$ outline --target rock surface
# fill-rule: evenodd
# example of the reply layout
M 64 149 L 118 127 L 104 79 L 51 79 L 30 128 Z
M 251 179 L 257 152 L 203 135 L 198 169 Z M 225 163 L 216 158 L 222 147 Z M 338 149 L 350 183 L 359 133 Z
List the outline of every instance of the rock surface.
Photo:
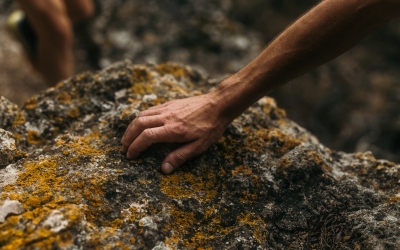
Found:
M 8 166 L 12 159 L 13 159 L 14 153 L 16 150 L 15 145 L 15 141 L 12 137 L 12 134 L 2 129 L 0 129 L 0 166 Z
M 232 0 L 226 0 L 216 1 L 212 0 L 192 1 L 183 1 L 177 0 L 165 2 L 154 0 L 117 1 L 109 0 L 97 0 L 96 2 L 101 11 L 94 19 L 89 29 L 95 44 L 99 47 L 98 56 L 100 66 L 106 66 L 113 62 L 118 61 L 122 58 L 131 58 L 134 62 L 159 63 L 169 61 L 175 61 L 205 70 L 211 75 L 218 76 L 236 72 L 258 55 L 265 45 L 261 39 L 260 35 L 229 16 L 229 11 L 232 7 Z
M 74 51 L 76 71 L 95 70 L 127 57 L 135 63 L 175 61 L 202 69 L 214 77 L 221 77 L 234 72 L 254 58 L 271 40 L 300 15 L 320 1 L 316 0 L 295 1 L 291 0 L 207 0 L 193 1 L 171 0 L 166 2 L 153 0 L 94 0 L 97 7 L 96 14 L 87 26 L 76 30 Z M 400 45 L 399 19 L 383 27 L 345 54 L 270 94 L 286 111 L 289 117 L 316 135 L 323 144 L 335 149 L 347 152 L 362 151 L 372 151 L 375 156 L 400 163 L 400 118 L 398 110 L 400 103 Z M 24 58 L 22 49 L 6 32 L 2 25 L 15 4 L 15 0 L 1 0 L 0 5 L 0 84 L 0 94 L 20 105 L 29 97 L 45 89 L 39 78 L 33 75 L 29 65 Z
M 191 68 L 175 64 L 145 65 L 132 65 L 128 60 L 113 65 L 99 72 L 80 74 L 39 95 L 29 99 L 21 109 L 3 107 L 15 107 L 2 98 L 0 106 L 0 128 L 12 133 L 18 153 L 6 168 L 0 169 L 0 207 L 7 200 L 19 201 L 25 210 L 22 214 L 8 216 L 0 226 L 0 248 L 5 249 L 192 249 L 379 249 L 399 249 L 400 242 L 400 166 L 385 160 L 377 160 L 369 153 L 348 154 L 334 151 L 321 145 L 315 137 L 285 116 L 285 111 L 277 107 L 273 99 L 265 98 L 256 103 L 230 125 L 218 143 L 171 175 L 162 175 L 159 170 L 164 155 L 178 145 L 164 144 L 154 145 L 140 156 L 139 161 L 128 161 L 120 152 L 120 139 L 126 127 L 139 111 L 172 99 L 197 95 L 207 91 L 216 83 Z
M 3 223 L 7 217 L 7 216 L 12 215 L 16 215 L 20 214 L 24 212 L 24 209 L 22 205 L 19 201 L 14 201 L 6 200 L 0 208 L 0 223 Z

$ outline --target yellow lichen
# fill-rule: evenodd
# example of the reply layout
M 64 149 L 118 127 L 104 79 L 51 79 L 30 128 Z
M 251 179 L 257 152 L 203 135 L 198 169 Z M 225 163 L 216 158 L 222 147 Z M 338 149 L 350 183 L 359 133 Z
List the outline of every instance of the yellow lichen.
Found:
M 135 81 L 142 82 L 146 82 L 152 77 L 152 73 L 151 73 L 145 69 L 140 67 L 135 67 L 133 71 L 133 75 L 132 79 Z
M 91 132 L 88 136 L 84 137 L 73 137 L 72 141 L 66 144 L 65 146 L 69 149 L 69 153 L 71 153 L 79 155 L 86 155 L 97 156 L 105 154 L 104 150 L 98 148 L 102 146 L 100 133 L 96 132 Z M 61 144 L 63 141 L 62 139 L 59 143 Z M 97 146 L 92 146 L 92 145 L 96 145 Z
M 134 94 L 149 94 L 154 92 L 153 90 L 153 86 L 145 83 L 137 83 L 132 86 L 131 89 Z
M 256 192 L 250 193 L 250 192 L 246 190 L 242 192 L 242 196 L 238 199 L 242 202 L 251 202 L 249 203 L 253 202 L 258 199 L 258 194 Z
M 209 171 L 203 175 L 196 176 L 192 173 L 181 173 L 173 175 L 163 176 L 161 180 L 160 189 L 168 196 L 172 198 L 194 198 L 200 201 L 209 201 L 215 197 L 218 191 L 214 188 L 217 186 L 216 174 L 212 171 Z
M 386 201 L 389 203 L 396 203 L 400 202 L 400 193 L 397 194 L 391 197 Z
M 171 214 L 173 218 L 173 222 L 174 234 L 179 237 L 178 235 L 183 236 L 183 235 L 188 233 L 190 229 L 191 228 L 195 225 L 196 221 L 195 214 L 192 212 L 186 212 L 181 210 L 177 208 L 174 208 L 169 211 Z
M 265 98 L 265 102 L 263 108 L 264 113 L 268 114 L 272 114 L 270 113 L 273 112 L 273 115 L 280 119 L 282 121 L 283 118 L 286 118 L 286 111 L 283 109 L 278 108 L 276 102 L 273 98 Z
M 264 221 L 258 216 L 252 213 L 248 213 L 250 214 L 244 214 L 240 215 L 237 219 L 239 222 L 247 224 L 251 226 L 253 231 L 253 235 L 254 237 L 260 245 L 264 245 L 266 242 L 267 236 L 266 225 Z
M 132 223 L 135 222 L 137 222 L 139 219 L 140 218 L 144 216 L 144 215 L 143 211 L 142 211 L 135 207 L 132 207 L 128 209 L 127 214 L 128 212 L 127 218 L 128 216 L 127 220 Z
M 60 103 L 70 103 L 71 101 L 71 96 L 68 94 L 70 93 L 68 93 L 64 91 L 64 92 L 59 93 L 56 97 Z
M 231 233 L 235 229 L 237 225 L 225 227 L 221 225 L 222 217 L 217 204 L 215 204 L 205 209 L 203 221 L 208 222 L 204 224 L 198 220 L 193 212 L 185 211 L 171 205 L 167 211 L 172 217 L 170 221 L 164 226 L 163 231 L 171 232 L 171 236 L 165 239 L 165 243 L 172 248 L 177 248 L 178 244 L 180 244 L 190 249 L 210 249 L 206 246 L 213 241 L 217 237 L 225 236 Z
M 74 107 L 68 110 L 68 116 L 72 118 L 78 118 L 80 116 L 80 112 L 78 107 Z
M 161 74 L 165 75 L 166 74 L 170 74 L 174 76 L 175 78 L 179 79 L 183 76 L 187 76 L 188 75 L 186 70 L 182 67 L 181 66 L 169 63 L 164 63 L 156 66 L 156 70 Z
M 67 160 L 61 156 L 45 158 L 41 160 L 27 161 L 23 164 L 23 169 L 19 174 L 16 182 L 2 188 L 1 197 L 20 201 L 27 212 L 20 215 L 7 218 L 6 222 L 0 225 L 0 245 L 5 249 L 23 248 L 28 245 L 40 248 L 48 248 L 55 244 L 61 247 L 72 243 L 72 236 L 68 232 L 54 233 L 46 228 L 41 228 L 40 223 L 55 209 L 62 211 L 68 222 L 68 228 L 82 220 L 83 215 L 88 222 L 96 220 L 101 215 L 109 212 L 103 201 L 105 183 L 117 176 L 100 173 L 93 173 L 89 176 L 78 171 L 69 174 L 70 178 L 63 177 L 72 169 L 58 168 L 69 162 L 73 163 L 77 161 L 79 155 L 85 155 L 85 157 L 96 157 L 106 154 L 107 150 L 101 141 L 101 134 L 94 132 L 85 137 L 71 137 L 58 139 L 57 144 L 62 153 L 67 151 L 76 156 L 71 159 Z M 27 222 L 28 229 L 22 231 L 16 230 L 18 221 L 22 219 Z M 123 221 L 117 220 L 112 222 L 112 227 L 119 227 Z M 81 204 L 85 200 L 86 205 L 80 208 L 72 204 Z M 97 162 L 101 165 L 105 164 Z
M 37 187 L 31 192 L 17 193 L 13 193 L 13 198 L 19 200 L 23 204 L 26 209 L 36 208 L 50 201 L 53 197 L 52 187 L 56 187 L 55 188 L 59 187 L 61 179 L 55 178 L 56 172 L 56 168 L 57 164 L 56 161 L 50 160 L 45 160 L 40 162 L 27 162 L 24 164 L 25 170 L 18 175 L 18 178 L 15 184 L 6 186 L 2 189 L 11 192 L 17 186 L 25 187 L 34 185 Z
M 275 143 L 274 148 L 272 148 L 273 151 L 279 155 L 282 155 L 289 151 L 293 149 L 297 146 L 301 144 L 301 141 L 289 135 L 288 135 L 277 129 L 268 129 L 266 130 L 261 130 L 257 131 L 258 136 L 264 140 L 264 142 L 266 142 Z
M 24 114 L 21 110 L 20 112 L 18 112 L 13 121 L 12 126 L 15 127 L 19 125 L 22 125 L 26 123 L 26 119 Z
M 50 230 L 43 222 L 50 216 L 52 210 L 46 207 L 42 207 L 26 212 L 18 217 L 16 216 L 8 218 L 6 222 L 0 225 L 0 244 L 3 249 L 24 249 L 28 246 L 43 249 L 48 249 L 50 246 L 67 247 L 73 243 L 71 234 L 65 231 L 59 232 Z M 82 218 L 82 215 L 76 205 L 66 205 L 57 207 L 59 211 L 63 211 L 62 214 L 68 222 L 68 227 L 72 226 L 80 222 Z M 20 220 L 27 221 L 25 229 L 19 230 L 14 228 L 18 228 L 16 225 Z
M 54 121 L 55 120 L 57 123 L 61 123 L 65 120 L 61 117 L 55 117 Z
M 13 134 L 13 138 L 17 141 L 21 140 L 22 136 L 21 134 L 15 133 Z
M 139 182 L 140 184 L 145 185 L 152 184 L 152 180 L 146 180 L 140 179 Z
M 240 176 L 251 175 L 252 173 L 252 169 L 246 166 L 241 165 L 237 167 L 233 170 L 232 171 L 232 175 L 235 176 Z
M 30 98 L 25 102 L 24 107 L 25 109 L 29 110 L 34 109 L 37 105 L 37 99 L 36 97 L 32 97 Z
M 121 120 L 126 118 L 130 116 L 132 114 L 132 110 L 129 108 L 126 109 L 122 111 L 119 118 L 121 119 Z
M 32 130 L 28 130 L 27 133 L 27 140 L 29 144 L 34 145 L 38 145 L 43 144 L 45 143 L 45 139 L 41 137 L 38 131 Z

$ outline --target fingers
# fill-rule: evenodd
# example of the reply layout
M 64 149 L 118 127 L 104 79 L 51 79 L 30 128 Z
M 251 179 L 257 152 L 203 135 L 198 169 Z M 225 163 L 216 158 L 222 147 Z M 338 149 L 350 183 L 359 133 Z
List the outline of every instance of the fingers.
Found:
M 135 119 L 138 119 L 139 117 L 154 116 L 160 115 L 164 112 L 163 107 L 165 104 L 162 105 L 156 106 L 155 106 L 148 109 L 144 111 L 141 111 Z M 137 122 L 133 123 L 134 122 L 131 122 L 128 127 L 125 131 L 124 136 L 128 133 L 132 126 L 134 126 L 138 123 Z
M 149 147 L 154 143 L 163 142 L 176 142 L 171 135 L 172 134 L 167 131 L 166 127 L 157 127 L 155 128 L 145 129 L 132 143 L 129 147 L 127 151 L 127 158 L 130 159 L 134 159 L 138 157 L 138 155 Z
M 123 137 L 121 141 L 122 145 L 122 152 L 125 153 L 131 144 L 138 136 L 142 134 L 142 132 L 149 128 L 151 128 L 163 126 L 164 122 L 161 120 L 159 116 L 140 116 L 135 119 L 134 119 L 126 130 Z
M 210 107 L 208 99 L 196 97 L 189 99 L 171 101 L 167 103 L 147 109 L 146 111 L 141 112 L 137 118 L 131 122 L 122 139 L 123 151 L 128 159 L 134 159 L 153 144 L 162 142 L 167 143 L 180 142 L 185 144 L 167 155 L 162 164 L 161 171 L 165 174 L 169 174 L 193 157 L 202 153 L 217 139 L 216 136 L 220 135 L 219 131 L 221 126 L 214 123 L 215 119 L 210 119 L 209 113 L 214 114 L 212 106 L 210 110 Z
M 189 143 L 183 146 L 168 154 L 164 160 L 161 167 L 161 171 L 165 174 L 170 174 L 188 160 L 204 152 L 207 148 L 208 147 L 204 147 L 200 141 L 196 141 L 196 142 Z

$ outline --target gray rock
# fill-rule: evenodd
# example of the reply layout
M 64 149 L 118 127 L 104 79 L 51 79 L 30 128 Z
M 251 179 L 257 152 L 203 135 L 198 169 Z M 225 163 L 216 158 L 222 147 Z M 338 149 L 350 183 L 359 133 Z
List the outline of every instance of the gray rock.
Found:
M 16 149 L 15 145 L 15 141 L 12 137 L 11 133 L 0 128 L 0 167 L 9 165 L 13 159 L 15 155 Z
M 101 10 L 94 18 L 88 30 L 94 39 L 94 45 L 98 46 L 99 65 L 104 67 L 121 58 L 129 58 L 136 63 L 159 63 L 167 61 L 179 62 L 205 70 L 210 74 L 220 77 L 228 73 L 234 73 L 259 54 L 265 44 L 262 40 L 260 35 L 230 16 L 232 0 L 216 1 L 209 0 L 195 1 L 173 1 L 163 2 L 152 0 L 118 1 L 103 0 L 96 0 L 97 4 Z
M 17 114 L 18 106 L 15 104 L 6 99 L 5 97 L 1 96 L 0 97 L 0 128 L 11 125 L 11 122 L 15 120 L 15 116 L 17 116 Z
M 0 223 L 2 223 L 4 222 L 6 217 L 10 215 L 16 215 L 20 214 L 24 212 L 24 209 L 22 205 L 19 201 L 10 200 L 6 200 L 0 207 Z
M 156 65 L 132 65 L 128 60 L 113 65 L 101 71 L 82 73 L 31 99 L 18 113 L 25 118 L 25 123 L 13 121 L 3 128 L 16 136 L 16 148 L 28 154 L 0 172 L 9 176 L 7 183 L 0 185 L 0 199 L 18 200 L 26 209 L 24 213 L 9 217 L 0 226 L 0 240 L 2 247 L 18 249 L 40 249 L 44 248 L 81 249 L 105 248 L 118 249 L 191 249 L 195 248 L 234 249 L 398 249 L 400 233 L 400 201 L 398 192 L 400 181 L 400 166 L 385 160 L 377 160 L 370 152 L 349 154 L 332 150 L 319 143 L 316 137 L 290 120 L 271 97 L 262 98 L 232 123 L 218 142 L 201 155 L 190 161 L 172 175 L 167 176 L 160 174 L 160 165 L 166 154 L 179 145 L 172 144 L 157 144 L 144 151 L 137 161 L 128 161 L 120 152 L 120 139 L 129 123 L 138 112 L 172 99 L 186 97 L 206 92 L 217 83 L 189 67 L 171 63 Z M 144 97 L 155 94 L 156 99 Z

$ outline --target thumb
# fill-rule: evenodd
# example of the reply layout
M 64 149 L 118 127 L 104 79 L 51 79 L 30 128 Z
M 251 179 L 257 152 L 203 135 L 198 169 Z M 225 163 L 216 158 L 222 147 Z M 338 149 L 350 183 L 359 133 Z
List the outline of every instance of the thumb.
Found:
M 204 149 L 201 150 L 201 143 L 197 142 L 193 142 L 184 145 L 168 154 L 164 160 L 161 167 L 161 171 L 165 174 L 169 174 L 176 170 L 179 167 L 188 160 L 200 154 L 206 150 Z

